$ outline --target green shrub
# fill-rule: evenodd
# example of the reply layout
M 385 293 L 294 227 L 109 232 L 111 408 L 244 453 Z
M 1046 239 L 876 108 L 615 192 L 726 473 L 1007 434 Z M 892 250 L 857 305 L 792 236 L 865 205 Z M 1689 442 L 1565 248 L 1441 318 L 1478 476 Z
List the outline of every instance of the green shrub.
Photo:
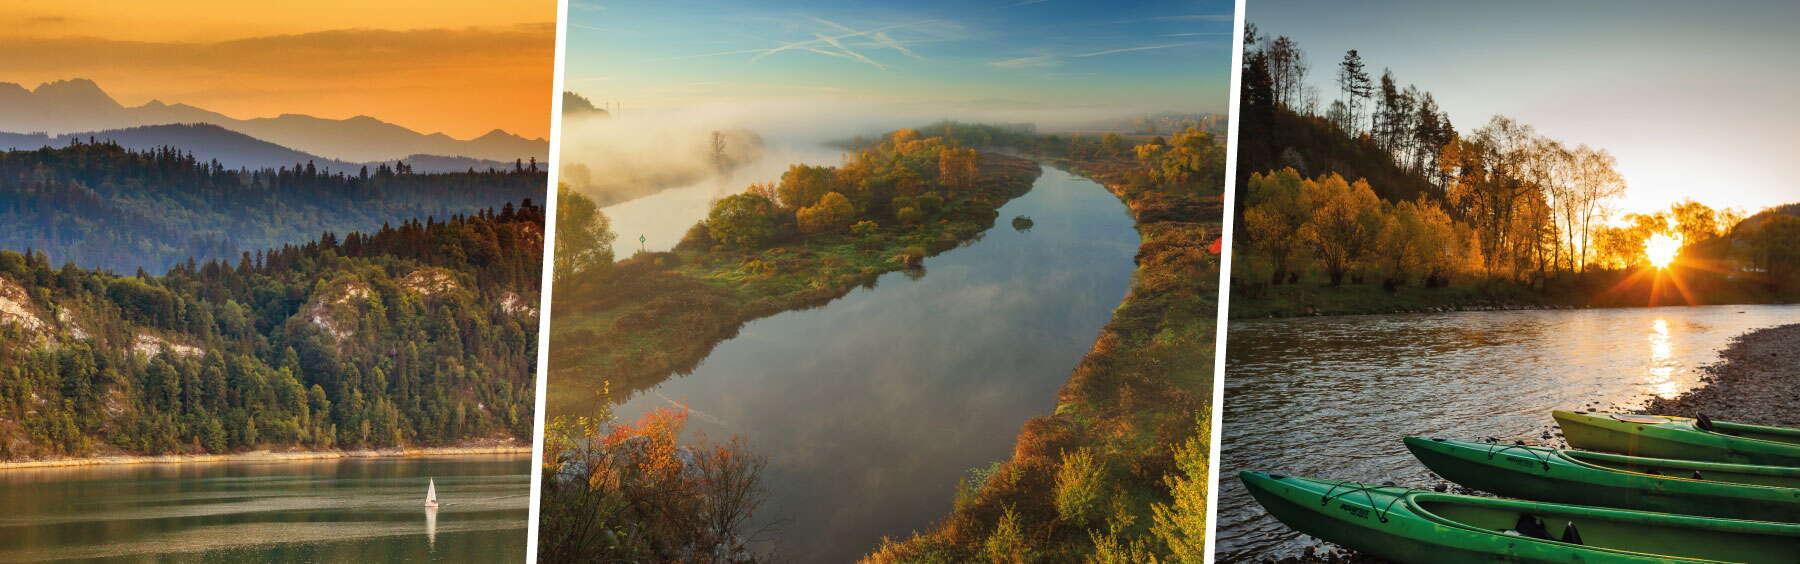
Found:
M 983 554 L 991 563 L 1020 563 L 1032 561 L 1029 545 L 1026 540 L 1016 511 L 1010 505 L 1005 510 L 992 532 L 983 544 Z
M 1055 484 L 1055 503 L 1058 513 L 1064 521 L 1079 525 L 1084 525 L 1096 521 L 1102 516 L 1105 481 L 1104 468 L 1089 449 L 1084 448 L 1063 453 Z

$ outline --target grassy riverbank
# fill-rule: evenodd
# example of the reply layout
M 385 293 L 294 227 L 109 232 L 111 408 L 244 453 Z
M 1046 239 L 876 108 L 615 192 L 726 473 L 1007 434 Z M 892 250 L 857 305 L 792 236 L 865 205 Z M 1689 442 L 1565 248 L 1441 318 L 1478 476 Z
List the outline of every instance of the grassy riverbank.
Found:
M 969 242 L 994 225 L 1000 205 L 1029 191 L 1040 170 L 1031 160 L 983 152 L 974 182 L 966 189 L 945 191 L 941 207 L 927 221 L 871 223 L 871 227 L 790 239 L 766 247 L 745 249 L 707 242 L 695 233 L 670 252 L 640 253 L 600 273 L 557 288 L 550 353 L 550 415 L 585 415 L 602 382 L 609 383 L 615 398 L 653 386 L 674 373 L 692 370 L 721 342 L 734 336 L 746 322 L 785 311 L 823 305 L 892 271 L 914 269 L 923 258 Z
M 1169 546 L 1152 547 L 1153 504 L 1171 504 L 1169 478 L 1194 469 L 1191 462 L 1177 466 L 1177 451 L 1186 444 L 1205 456 L 1205 437 L 1195 418 L 1208 418 L 1217 310 L 1218 257 L 1208 249 L 1221 233 L 1222 203 L 1218 193 L 1198 194 L 1170 187 L 1144 189 L 1124 180 L 1138 164 L 1128 159 L 1057 159 L 1058 164 L 1102 183 L 1131 209 L 1141 241 L 1129 294 L 1061 390 L 1053 413 L 1026 422 L 1012 456 L 964 482 L 952 512 L 933 527 L 904 540 L 887 542 L 867 560 L 878 562 L 945 562 L 987 559 L 1078 560 L 1101 553 L 1128 558 L 1169 551 Z M 1084 504 L 1071 504 L 1066 486 L 1075 466 L 1095 468 L 1083 482 L 1096 492 Z M 1089 453 L 1092 463 L 1071 463 L 1083 457 L 1072 453 Z M 1205 508 L 1176 503 L 1176 511 Z M 1086 515 L 1070 507 L 1082 505 L 1093 508 Z M 1205 461 L 1198 460 L 1202 486 Z
M 1413 285 L 1388 288 L 1372 283 L 1331 286 L 1321 277 L 1302 277 L 1294 283 L 1276 286 L 1238 283 L 1234 286 L 1229 315 L 1232 319 L 1278 318 L 1323 315 L 1347 315 L 1499 310 L 1646 307 L 1673 305 L 1709 305 L 1791 303 L 1793 296 L 1762 290 L 1757 286 L 1731 282 L 1700 268 L 1684 268 L 1679 265 L 1673 270 L 1629 270 L 1599 271 L 1548 281 L 1535 288 L 1508 280 L 1462 280 L 1448 286 L 1432 287 Z M 1670 276 L 1681 276 L 1679 288 Z

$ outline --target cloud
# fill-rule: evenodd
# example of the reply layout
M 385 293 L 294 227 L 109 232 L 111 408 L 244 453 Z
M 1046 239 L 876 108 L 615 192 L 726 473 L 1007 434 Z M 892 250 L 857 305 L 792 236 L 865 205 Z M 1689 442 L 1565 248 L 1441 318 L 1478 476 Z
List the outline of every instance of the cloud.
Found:
M 127 41 L 99 38 L 0 38 L 0 81 L 37 82 L 76 77 L 95 79 L 124 104 L 138 104 L 154 99 L 195 105 L 243 118 L 302 112 L 328 118 L 370 115 L 422 131 L 442 131 L 455 136 L 473 136 L 498 128 L 536 138 L 548 134 L 553 68 L 554 26 L 546 23 L 492 28 L 397 30 L 347 29 L 210 42 Z
M 1151 22 L 1211 22 L 1234 23 L 1234 14 L 1183 14 L 1177 15 L 1159 16 L 1112 21 L 1116 24 Z
M 1012 69 L 1023 68 L 1047 68 L 1060 66 L 1061 62 L 1057 57 L 1050 55 L 1039 55 L 990 61 L 988 65 L 998 68 Z
M 771 47 L 734 49 L 653 59 L 652 61 L 680 60 L 738 55 L 752 55 L 748 60 L 753 63 L 783 52 L 809 53 L 859 62 L 883 70 L 889 70 L 887 65 L 865 54 L 862 49 L 889 50 L 914 59 L 925 59 L 907 45 L 942 39 L 901 40 L 887 32 L 902 30 L 922 31 L 927 26 L 945 23 L 937 20 L 924 20 L 883 25 L 860 30 L 831 20 L 808 16 L 806 20 L 824 27 L 824 31 L 811 31 L 809 39 L 780 42 Z
M 1183 42 L 1179 43 L 1173 43 L 1110 49 L 1079 54 L 1071 55 L 1071 57 L 1078 58 L 1084 58 L 1124 53 L 1166 49 L 1200 45 L 1198 42 Z

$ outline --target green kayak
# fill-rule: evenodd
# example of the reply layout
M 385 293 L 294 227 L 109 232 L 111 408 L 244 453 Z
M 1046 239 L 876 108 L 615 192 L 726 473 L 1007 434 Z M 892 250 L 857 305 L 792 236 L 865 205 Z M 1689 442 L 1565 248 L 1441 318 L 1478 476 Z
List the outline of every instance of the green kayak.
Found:
M 1258 502 L 1278 519 L 1297 531 L 1369 554 L 1401 562 L 1462 562 L 1491 561 L 1547 563 L 1641 562 L 1795 562 L 1800 556 L 1800 525 L 1680 515 L 1456 495 L 1387 486 L 1317 480 L 1257 472 L 1243 472 L 1238 475 Z
M 1728 518 L 1800 523 L 1800 468 L 1794 468 L 1647 458 L 1613 454 L 1512 445 L 1407 437 L 1403 441 L 1414 456 L 1439 475 L 1462 485 L 1502 496 L 1554 502 Z
M 1710 422 L 1680 417 L 1606 413 L 1581 413 L 1559 410 L 1552 413 L 1569 444 L 1575 448 L 1655 458 L 1709 461 L 1748 464 L 1800 467 L 1800 429 L 1795 429 L 1724 422 Z

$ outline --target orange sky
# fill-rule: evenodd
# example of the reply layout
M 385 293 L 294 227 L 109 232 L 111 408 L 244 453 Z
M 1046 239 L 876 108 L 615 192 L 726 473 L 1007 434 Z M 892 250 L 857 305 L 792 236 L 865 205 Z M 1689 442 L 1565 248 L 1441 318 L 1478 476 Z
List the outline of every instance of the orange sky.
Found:
M 415 0 L 267 2 L 196 0 L 173 2 L 129 2 L 13 0 L 0 3 L 0 21 L 23 23 L 0 31 L 0 82 L 15 82 L 31 88 L 47 80 L 90 77 L 122 103 L 134 106 L 152 100 L 186 103 L 241 118 L 297 113 L 333 118 L 368 115 L 427 133 L 441 132 L 464 139 L 498 128 L 528 137 L 548 136 L 554 49 L 555 0 Z

